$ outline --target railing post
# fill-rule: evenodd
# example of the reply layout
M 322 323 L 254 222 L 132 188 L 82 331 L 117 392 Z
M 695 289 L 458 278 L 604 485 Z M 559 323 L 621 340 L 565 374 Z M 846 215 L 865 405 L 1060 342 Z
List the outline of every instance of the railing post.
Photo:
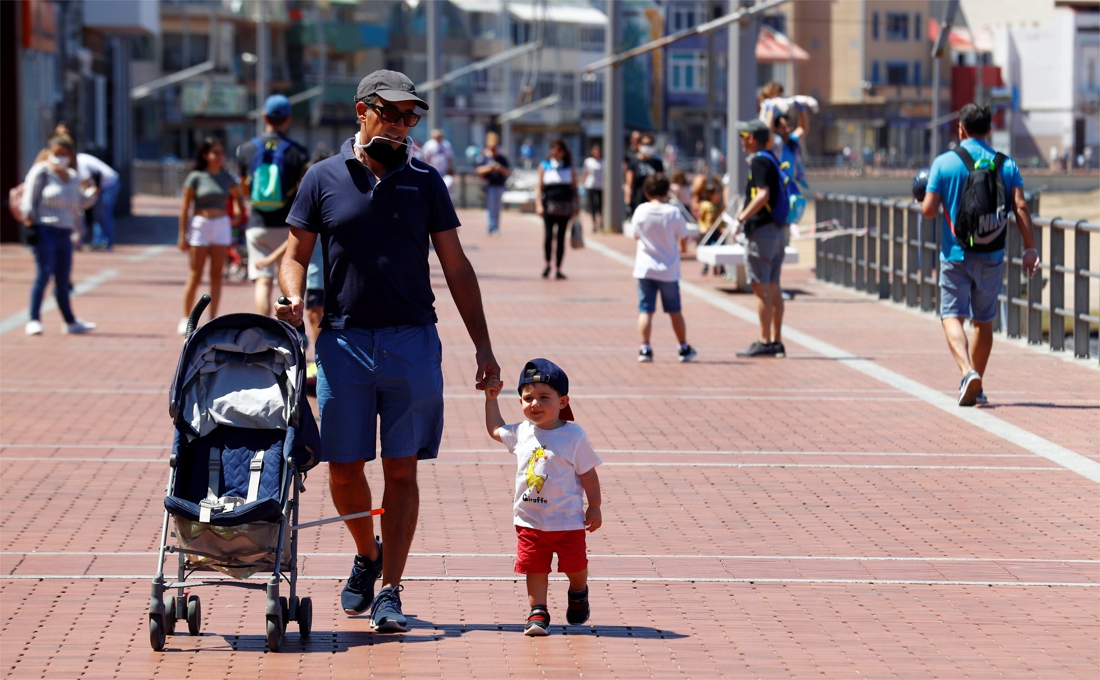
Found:
M 867 235 L 853 234 L 854 250 L 855 254 L 853 259 L 854 271 L 854 286 L 858 291 L 863 292 L 866 284 L 867 268 Z M 858 230 L 866 229 L 866 218 L 867 204 L 862 200 L 852 204 L 855 219 L 854 228 Z
M 823 240 L 817 237 L 817 231 L 815 226 L 814 252 L 815 250 L 815 274 L 817 279 L 823 281 L 827 281 L 827 276 L 824 270 L 825 261 L 824 254 L 824 244 Z M 819 193 L 815 199 L 814 210 L 815 208 L 815 222 L 820 223 L 825 222 L 828 218 L 829 209 L 827 199 Z
M 853 235 L 849 234 L 842 237 L 843 248 L 841 262 L 843 268 L 841 284 L 850 289 L 853 285 Z M 855 211 L 855 201 L 854 197 L 847 197 L 844 203 L 845 227 L 851 230 L 855 223 L 854 215 Z
M 937 310 L 936 303 L 938 290 L 936 285 L 931 282 L 933 267 L 937 259 L 937 249 L 934 235 L 938 228 L 938 219 L 922 219 L 920 233 L 920 251 L 921 255 L 920 278 L 920 303 L 922 311 L 933 312 Z
M 1090 314 L 1089 293 L 1089 277 L 1085 274 L 1089 269 L 1090 233 L 1079 228 L 1075 228 L 1074 242 L 1075 248 L 1074 279 L 1074 353 L 1077 358 L 1088 358 L 1090 354 L 1089 337 L 1089 322 L 1078 317 Z
M 896 204 L 891 210 L 892 222 L 892 238 L 891 279 L 894 302 L 901 303 L 905 298 L 904 240 L 905 236 L 905 210 Z
M 890 299 L 890 239 L 891 233 L 889 208 L 881 203 L 876 210 L 876 222 L 878 234 L 878 279 L 877 292 L 879 299 Z
M 1010 228 L 1007 235 L 1005 264 L 1006 278 L 1006 335 L 1010 338 L 1019 338 L 1021 334 L 1021 308 L 1017 303 L 1021 298 L 1021 268 L 1017 261 L 1015 254 L 1022 251 L 1022 239 L 1017 228 Z
M 866 207 L 866 226 L 868 230 L 866 255 L 867 263 L 867 279 L 865 283 L 865 291 L 871 294 L 877 294 L 878 289 L 879 264 L 878 259 L 879 243 L 881 239 L 878 216 L 879 208 L 878 202 L 872 199 Z
M 1039 269 L 1035 274 L 1027 279 L 1027 297 L 1028 305 L 1027 328 L 1028 344 L 1041 344 L 1043 339 L 1042 324 L 1042 310 L 1038 308 L 1042 303 L 1043 277 L 1043 270 Z M 1042 227 L 1038 224 L 1033 224 L 1035 246 L 1041 262 L 1043 248 Z M 1052 314 L 1051 320 L 1052 324 L 1054 319 Z
M 1061 315 L 1065 308 L 1065 281 L 1064 272 L 1060 271 L 1064 267 L 1065 257 L 1064 247 L 1065 243 L 1065 231 L 1056 226 L 1057 220 L 1052 220 L 1050 234 L 1049 266 L 1050 278 L 1050 348 L 1054 351 L 1065 351 L 1065 318 Z
M 906 306 L 911 307 L 918 307 L 918 270 L 919 236 L 918 223 L 922 219 L 919 213 L 909 209 L 905 209 L 905 220 L 906 224 L 905 235 L 907 249 L 905 267 L 906 297 Z

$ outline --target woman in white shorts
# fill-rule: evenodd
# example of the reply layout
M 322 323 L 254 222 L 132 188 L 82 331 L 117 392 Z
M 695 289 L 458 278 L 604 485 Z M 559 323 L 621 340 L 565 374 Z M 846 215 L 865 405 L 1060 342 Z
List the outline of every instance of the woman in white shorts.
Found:
M 225 262 L 232 237 L 232 226 L 227 211 L 230 200 L 235 203 L 237 213 L 243 215 L 245 210 L 244 203 L 235 178 L 224 170 L 226 157 L 222 141 L 208 136 L 200 146 L 193 169 L 185 178 L 179 226 L 179 250 L 190 254 L 190 268 L 183 299 L 183 318 L 179 321 L 178 331 L 181 335 L 186 331 L 187 318 L 193 306 L 206 261 L 210 260 L 210 318 L 216 317 Z

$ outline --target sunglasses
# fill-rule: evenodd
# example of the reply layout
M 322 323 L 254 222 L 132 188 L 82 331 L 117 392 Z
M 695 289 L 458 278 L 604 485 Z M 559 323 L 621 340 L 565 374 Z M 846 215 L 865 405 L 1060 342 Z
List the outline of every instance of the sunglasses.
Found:
M 400 123 L 407 127 L 413 127 L 417 125 L 422 116 L 412 112 L 404 112 L 392 106 L 380 106 L 371 104 L 367 104 L 367 106 L 377 111 L 379 116 L 384 122 L 392 124 Z

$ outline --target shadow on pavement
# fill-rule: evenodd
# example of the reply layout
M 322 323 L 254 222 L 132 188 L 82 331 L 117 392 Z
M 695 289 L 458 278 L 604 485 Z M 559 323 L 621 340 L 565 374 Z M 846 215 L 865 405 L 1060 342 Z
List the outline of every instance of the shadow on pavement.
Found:
M 154 245 L 173 244 L 177 242 L 179 231 L 179 218 L 175 216 L 166 216 L 133 215 L 118 218 L 116 224 L 116 244 L 145 245 Z

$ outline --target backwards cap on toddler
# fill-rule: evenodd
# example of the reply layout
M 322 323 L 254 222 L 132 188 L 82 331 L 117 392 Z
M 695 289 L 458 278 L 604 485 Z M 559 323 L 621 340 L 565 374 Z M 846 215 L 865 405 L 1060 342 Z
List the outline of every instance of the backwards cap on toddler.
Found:
M 519 380 L 518 391 L 522 395 L 524 384 L 543 383 L 548 385 L 562 396 L 567 396 L 569 386 L 568 377 L 562 369 L 551 361 L 541 358 L 536 358 L 526 363 Z M 560 420 L 573 421 L 574 419 L 570 406 L 566 405 L 559 414 Z

